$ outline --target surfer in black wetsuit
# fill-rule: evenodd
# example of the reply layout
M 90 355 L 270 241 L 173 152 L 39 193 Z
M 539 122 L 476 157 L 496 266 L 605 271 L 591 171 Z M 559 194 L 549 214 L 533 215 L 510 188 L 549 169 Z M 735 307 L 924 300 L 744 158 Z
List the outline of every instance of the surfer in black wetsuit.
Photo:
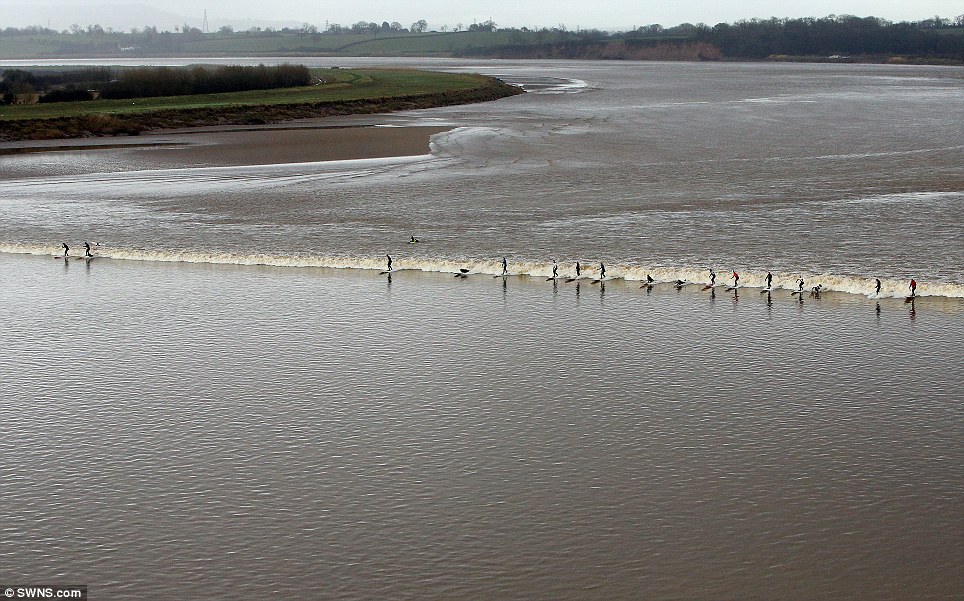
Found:
M 392 257 L 390 255 L 386 254 L 387 260 L 387 271 L 392 271 L 392 267 L 393 263 Z
M 575 264 L 575 269 L 576 277 L 580 277 L 581 269 L 580 263 L 577 261 Z
M 69 246 L 65 243 L 67 242 L 62 242 L 62 246 L 64 249 L 64 256 L 65 258 L 68 256 L 69 250 Z
M 555 259 L 553 259 L 552 272 L 552 278 L 554 279 L 558 277 L 557 270 L 558 272 L 558 265 Z
M 771 288 L 772 282 L 772 273 L 768 272 L 765 279 L 766 283 L 766 287 L 767 289 Z
M 811 296 L 815 297 L 819 297 L 822 289 L 822 284 L 819 284 L 811 288 Z
M 876 282 L 875 290 L 875 294 L 879 296 L 881 289 L 881 285 L 882 287 L 881 281 L 879 278 L 875 278 L 875 284 Z
M 411 236 L 410 244 L 411 243 L 418 243 L 419 241 L 415 236 Z
M 651 275 L 647 274 L 646 279 L 648 284 L 652 285 L 653 284 L 656 282 L 654 278 L 651 277 Z
M 802 293 L 805 283 L 804 279 L 802 277 L 798 279 L 798 291 Z
M 604 279 L 606 275 L 606 271 L 605 266 L 601 261 L 600 266 L 600 279 Z
M 710 284 L 711 286 L 715 286 L 716 275 L 712 267 L 709 271 L 710 277 Z
M 91 247 L 89 243 L 89 242 L 84 241 L 85 253 L 85 257 L 90 257 L 92 256 L 91 251 Z
M 507 261 L 506 257 L 502 257 L 502 275 L 506 275 L 507 273 Z

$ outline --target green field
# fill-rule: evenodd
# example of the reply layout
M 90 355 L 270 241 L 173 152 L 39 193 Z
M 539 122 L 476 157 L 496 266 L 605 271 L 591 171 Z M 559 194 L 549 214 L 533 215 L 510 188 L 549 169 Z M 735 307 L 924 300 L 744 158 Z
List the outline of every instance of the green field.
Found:
M 493 78 L 470 74 L 457 74 L 395 69 L 349 69 L 314 69 L 311 73 L 322 81 L 316 85 L 291 88 L 230 93 L 38 104 L 0 106 L 0 141 L 57 139 L 99 136 L 134 135 L 153 130 L 228 125 L 255 125 L 342 115 L 384 113 L 489 101 L 523 93 L 520 89 Z
M 94 114 L 128 115 L 165 110 L 187 110 L 205 108 L 299 104 L 326 102 L 340 102 L 363 99 L 406 97 L 449 91 L 469 90 L 484 85 L 487 79 L 476 75 L 403 70 L 372 70 L 314 69 L 313 75 L 330 82 L 312 86 L 269 90 L 260 90 L 220 94 L 144 98 L 133 100 L 102 100 L 26 105 L 0 106 L 0 121 L 65 117 Z
M 263 33 L 204 34 L 201 39 L 190 39 L 178 34 L 160 34 L 149 39 L 136 40 L 130 34 L 58 35 L 0 35 L 0 59 L 63 58 L 75 56 L 125 57 L 178 55 L 183 56 L 268 55 L 393 56 L 453 56 L 475 49 L 514 45 L 529 45 L 549 43 L 572 39 L 572 34 L 559 32 L 481 31 L 464 32 L 393 33 L 333 35 L 301 35 L 294 33 Z

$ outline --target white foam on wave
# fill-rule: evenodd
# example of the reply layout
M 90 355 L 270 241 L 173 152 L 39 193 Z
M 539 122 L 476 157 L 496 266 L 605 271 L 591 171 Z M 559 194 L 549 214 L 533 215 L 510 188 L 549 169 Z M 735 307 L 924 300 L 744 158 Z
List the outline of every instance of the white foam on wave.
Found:
M 119 248 L 97 245 L 93 249 L 95 256 L 119 260 L 238 265 L 257 265 L 283 267 L 355 269 L 384 271 L 388 265 L 386 257 L 287 255 Z M 876 298 L 897 298 L 909 295 L 908 280 L 881 277 L 881 294 L 875 294 L 875 277 L 806 272 L 792 273 L 773 272 L 772 289 L 797 290 L 799 278 L 804 278 L 806 291 L 820 284 L 822 292 L 840 292 Z M 605 265 L 607 277 L 642 282 L 649 276 L 661 284 L 670 284 L 680 280 L 690 284 L 705 284 L 709 282 L 709 271 L 706 267 L 683 266 L 637 265 L 614 263 Z M 445 273 L 460 273 L 463 269 L 473 274 L 501 275 L 502 269 L 501 258 L 487 259 L 416 257 L 397 257 L 393 259 L 393 269 Z M 916 295 L 924 297 L 964 298 L 964 283 L 919 281 Z M 511 260 L 508 266 L 509 274 L 548 278 L 553 273 L 553 262 Z M 0 253 L 58 256 L 62 252 L 60 247 L 15 243 L 0 243 Z M 767 271 L 748 270 L 740 272 L 740 287 L 764 289 Z M 580 262 L 580 275 L 587 279 L 600 277 L 600 262 Z M 557 275 L 563 279 L 576 278 L 575 261 L 557 262 Z M 717 271 L 716 285 L 732 284 L 732 271 Z

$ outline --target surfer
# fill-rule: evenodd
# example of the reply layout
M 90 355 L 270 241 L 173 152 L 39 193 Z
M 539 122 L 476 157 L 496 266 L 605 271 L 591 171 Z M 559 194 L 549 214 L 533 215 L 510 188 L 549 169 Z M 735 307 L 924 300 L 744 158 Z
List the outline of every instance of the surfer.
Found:
M 600 280 L 606 277 L 606 271 L 605 266 L 601 261 L 600 266 Z
M 68 256 L 69 250 L 69 246 L 65 243 L 67 242 L 62 242 L 62 246 L 64 249 L 64 256 L 65 258 Z
M 386 254 L 387 260 L 387 271 L 392 271 L 392 267 L 393 263 L 392 257 L 390 255 Z
M 507 275 L 507 261 L 506 257 L 502 257 L 502 275 Z
M 713 269 L 711 267 L 709 271 L 710 277 L 710 286 L 715 286 L 716 275 Z
M 738 273 L 734 271 L 732 276 L 734 281 L 733 286 L 734 288 L 738 287 L 739 279 L 740 277 Z
M 415 236 L 411 236 L 410 243 L 418 243 L 419 241 Z
M 805 284 L 803 277 L 799 278 L 797 282 L 798 284 L 798 292 L 802 292 Z
M 646 278 L 647 282 L 647 284 L 651 285 L 655 283 L 656 281 L 655 279 L 650 276 L 652 275 L 647 274 Z
M 881 281 L 879 278 L 875 278 L 875 294 L 879 296 L 881 289 L 881 285 L 882 287 Z
M 575 273 L 577 278 L 580 277 L 581 271 L 581 267 L 579 262 L 577 261 L 575 264 Z
M 765 279 L 766 283 L 766 287 L 767 289 L 771 288 L 772 282 L 772 273 L 768 271 L 768 272 Z
M 553 259 L 552 262 L 553 263 L 552 268 L 552 279 L 554 279 L 558 277 L 557 270 L 558 272 L 558 265 L 555 259 Z
M 819 284 L 811 288 L 811 297 L 814 297 L 819 298 L 821 290 L 822 290 L 822 284 Z
M 681 289 L 686 283 L 686 281 L 681 279 L 676 279 L 675 284 L 677 289 Z
M 911 297 L 914 297 L 916 294 L 917 283 L 915 279 L 911 279 L 909 284 L 910 294 Z
M 92 256 L 91 251 L 91 246 L 88 241 L 87 243 L 85 240 L 84 244 L 85 252 L 85 257 L 90 257 Z

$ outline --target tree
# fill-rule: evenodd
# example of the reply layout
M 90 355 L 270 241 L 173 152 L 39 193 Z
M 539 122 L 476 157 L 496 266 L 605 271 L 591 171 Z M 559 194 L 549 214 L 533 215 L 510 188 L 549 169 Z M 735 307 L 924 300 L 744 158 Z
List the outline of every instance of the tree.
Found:
M 412 32 L 423 33 L 427 31 L 428 25 L 425 19 L 421 19 L 416 22 L 412 24 L 411 28 L 410 28 Z

